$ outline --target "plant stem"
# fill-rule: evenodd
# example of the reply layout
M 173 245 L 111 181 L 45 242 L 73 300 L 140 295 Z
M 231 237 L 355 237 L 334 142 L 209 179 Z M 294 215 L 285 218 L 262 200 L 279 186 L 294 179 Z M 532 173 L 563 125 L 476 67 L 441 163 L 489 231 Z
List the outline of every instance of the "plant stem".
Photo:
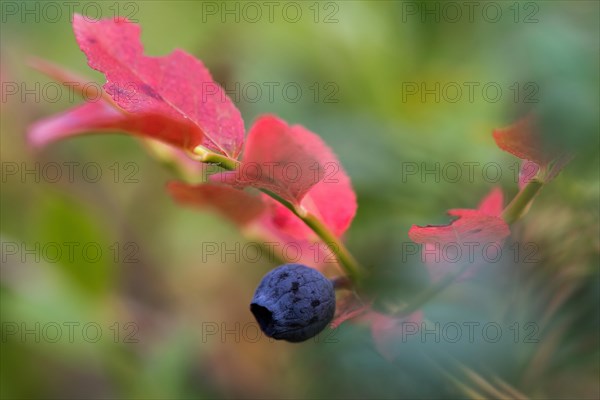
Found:
M 265 189 L 260 190 L 282 204 L 304 222 L 307 226 L 313 230 L 329 249 L 333 252 L 348 276 L 355 284 L 362 279 L 367 271 L 360 265 L 341 241 L 316 217 L 312 214 L 308 213 L 305 209 L 297 207 L 293 204 L 274 193 Z
M 543 182 L 533 178 L 513 199 L 503 211 L 502 216 L 506 223 L 510 224 L 518 220 L 525 212 L 528 206 L 538 192 L 543 187 Z
M 363 278 L 366 273 L 366 271 L 357 261 L 341 241 L 317 218 L 309 213 L 304 217 L 297 214 L 322 240 L 336 256 L 349 278 L 355 283 L 359 282 Z
M 266 189 L 259 189 L 263 192 L 287 208 L 305 223 L 308 227 L 312 229 L 336 257 L 350 280 L 355 284 L 359 282 L 365 277 L 366 271 L 357 261 L 346 247 L 318 218 L 301 207 L 295 205 L 278 195 Z M 201 146 L 197 146 L 192 155 L 193 158 L 206 163 L 214 163 L 229 171 L 235 170 L 239 168 L 241 162 L 213 152 Z
M 236 160 L 223 155 L 217 154 L 202 146 L 197 146 L 191 155 L 192 158 L 205 163 L 214 163 L 227 170 L 230 171 L 236 170 L 239 166 L 240 162 Z

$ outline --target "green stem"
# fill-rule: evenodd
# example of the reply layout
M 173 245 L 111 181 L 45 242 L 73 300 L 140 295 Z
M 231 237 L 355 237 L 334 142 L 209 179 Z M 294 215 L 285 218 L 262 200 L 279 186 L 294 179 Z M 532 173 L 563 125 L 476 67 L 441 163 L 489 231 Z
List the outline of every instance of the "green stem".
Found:
M 359 282 L 364 276 L 366 271 L 356 260 L 345 246 L 319 219 L 302 208 L 297 207 L 293 204 L 274 193 L 265 189 L 260 190 L 283 205 L 287 208 L 305 223 L 308 227 L 312 229 L 324 243 L 335 255 L 349 278 L 355 283 Z
M 518 220 L 525 212 L 528 206 L 538 192 L 543 187 L 543 182 L 533 178 L 513 199 L 505 209 L 502 214 L 502 217 L 508 225 Z
M 319 219 L 302 208 L 298 208 L 293 204 L 274 193 L 265 189 L 260 190 L 286 207 L 312 229 L 333 253 L 346 273 L 349 279 L 356 283 L 360 281 L 367 272 L 356 260 L 345 246 Z
M 236 170 L 239 166 L 239 161 L 233 159 L 226 156 L 215 153 L 202 146 L 197 146 L 191 155 L 192 158 L 205 163 L 211 163 L 216 164 L 225 169 L 231 171 Z
M 366 271 L 357 261 L 341 241 L 317 218 L 309 213 L 305 216 L 297 215 L 315 232 L 336 256 L 349 278 L 355 283 L 360 282 L 366 273 Z
M 357 261 L 342 242 L 315 216 L 309 213 L 303 207 L 298 207 L 280 196 L 266 189 L 260 190 L 283 205 L 302 220 L 308 227 L 312 229 L 336 257 L 349 278 L 356 284 L 364 277 L 366 271 Z M 215 163 L 227 170 L 232 171 L 239 168 L 240 162 L 225 156 L 217 154 L 201 146 L 197 146 L 194 150 L 192 157 L 200 161 L 207 163 Z

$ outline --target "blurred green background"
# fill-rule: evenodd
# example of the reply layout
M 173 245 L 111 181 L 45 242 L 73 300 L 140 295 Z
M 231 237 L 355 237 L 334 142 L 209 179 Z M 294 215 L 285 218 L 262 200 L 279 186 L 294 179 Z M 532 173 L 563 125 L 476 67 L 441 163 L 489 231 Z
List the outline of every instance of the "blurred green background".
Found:
M 542 117 L 546 137 L 578 154 L 558 178 L 544 189 L 525 218 L 511 227 L 512 235 L 506 248 L 519 244 L 533 257 L 508 257 L 476 278 L 455 284 L 424 307 L 426 321 L 443 324 L 464 322 L 496 323 L 503 331 L 496 344 L 476 329 L 474 341 L 435 340 L 435 334 L 398 344 L 398 358 L 391 363 L 375 350 L 368 326 L 349 322 L 301 345 L 273 342 L 258 334 L 248 305 L 258 280 L 277 262 L 201 253 L 203 244 L 214 242 L 233 248 L 251 243 L 233 224 L 215 214 L 176 207 L 163 188 L 174 176 L 148 155 L 137 139 L 116 135 L 93 135 L 58 143 L 36 152 L 26 146 L 25 131 L 32 122 L 80 103 L 63 92 L 57 101 L 47 78 L 26 66 L 28 57 L 42 57 L 103 83 L 101 75 L 89 68 L 72 35 L 68 2 L 2 2 L 1 38 L 2 107 L 1 112 L 1 314 L 0 395 L 5 398 L 361 398 L 515 397 L 516 391 L 534 398 L 598 398 L 599 350 L 599 79 L 599 5 L 598 1 L 474 2 L 331 1 L 317 2 L 204 2 L 178 1 L 74 2 L 74 11 L 93 17 L 129 16 L 141 24 L 146 54 L 159 56 L 181 47 L 204 61 L 217 81 L 229 89 L 248 126 L 261 113 L 273 113 L 318 133 L 334 149 L 352 179 L 360 209 L 345 239 L 353 253 L 379 276 L 381 297 L 401 302 L 429 283 L 418 257 L 402 257 L 411 224 L 447 223 L 447 208 L 473 208 L 494 185 L 501 186 L 508 200 L 518 192 L 514 176 L 517 159 L 497 149 L 490 133 L 535 109 Z M 419 173 L 452 162 L 494 163 L 502 173 L 497 179 L 476 168 L 473 180 L 464 175 L 457 181 Z M 402 173 L 408 164 L 419 167 L 417 176 Z M 54 180 L 56 164 L 61 177 Z

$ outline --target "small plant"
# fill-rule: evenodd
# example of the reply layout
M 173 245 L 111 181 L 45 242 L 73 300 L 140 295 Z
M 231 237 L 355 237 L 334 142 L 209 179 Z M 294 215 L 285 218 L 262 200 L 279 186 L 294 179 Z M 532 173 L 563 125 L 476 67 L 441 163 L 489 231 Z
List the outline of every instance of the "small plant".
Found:
M 124 18 L 90 21 L 76 14 L 73 23 L 76 39 L 90 66 L 104 74 L 107 79 L 97 101 L 89 102 L 34 124 L 28 134 L 29 143 L 38 147 L 57 140 L 88 132 L 107 131 L 126 132 L 142 138 L 156 157 L 178 170 L 182 178 L 186 179 L 190 160 L 218 165 L 223 170 L 212 175 L 203 183 L 192 185 L 184 181 L 173 181 L 167 187 L 169 194 L 180 204 L 216 210 L 241 227 L 259 233 L 266 240 L 295 244 L 305 249 L 316 243 L 324 244 L 335 254 L 340 272 L 329 281 L 320 271 L 321 265 L 286 264 L 269 272 L 258 286 L 250 308 L 265 333 L 273 338 L 299 342 L 316 335 L 331 322 L 336 326 L 351 318 L 370 323 L 377 348 L 384 353 L 389 331 L 400 329 L 400 321 L 422 319 L 421 306 L 457 279 L 465 279 L 475 272 L 481 260 L 462 261 L 454 264 L 427 263 L 433 284 L 413 299 L 385 313 L 372 307 L 378 295 L 367 283 L 373 273 L 360 264 L 346 247 L 342 238 L 356 214 L 357 202 L 349 178 L 333 152 L 318 135 L 299 125 L 290 125 L 276 116 L 260 116 L 245 135 L 244 124 L 239 111 L 200 61 L 179 49 L 164 57 L 145 57 L 139 40 L 140 28 Z M 569 154 L 549 148 L 542 142 L 535 116 L 531 115 L 507 128 L 496 130 L 493 135 L 499 147 L 524 160 L 519 193 L 505 208 L 502 191 L 497 187 L 474 209 L 453 209 L 447 213 L 456 219 L 444 226 L 413 226 L 407 234 L 414 242 L 423 244 L 423 251 L 436 251 L 436 244 L 451 242 L 466 245 L 471 242 L 502 244 L 510 233 L 509 225 L 522 217 L 541 188 L 556 176 L 570 158 Z M 86 81 L 47 62 L 37 61 L 37 68 L 62 82 L 82 82 L 76 87 L 84 88 Z M 337 311 L 334 288 L 340 290 Z M 335 166 L 335 176 L 330 176 L 329 166 Z M 166 144 L 166 148 L 157 146 L 156 141 Z

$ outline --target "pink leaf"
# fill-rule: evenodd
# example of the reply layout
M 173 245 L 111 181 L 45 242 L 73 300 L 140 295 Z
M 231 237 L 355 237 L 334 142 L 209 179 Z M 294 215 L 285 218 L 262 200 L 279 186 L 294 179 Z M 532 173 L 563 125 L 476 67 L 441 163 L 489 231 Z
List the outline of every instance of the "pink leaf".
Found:
M 249 133 L 242 163 L 238 171 L 223 174 L 213 177 L 213 181 L 227 183 L 240 187 L 250 186 L 268 190 L 313 214 L 323 222 L 338 236 L 342 235 L 349 226 L 356 212 L 356 198 L 349 179 L 337 158 L 320 137 L 299 125 L 289 126 L 283 121 L 273 116 L 263 116 L 257 120 Z M 280 204 L 275 204 L 272 215 L 274 224 L 288 234 L 298 238 L 307 238 L 315 236 L 311 230 L 289 210 Z
M 265 211 L 265 206 L 259 197 L 227 186 L 207 183 L 193 186 L 180 182 L 173 181 L 167 185 L 167 189 L 173 198 L 180 204 L 202 208 L 208 207 L 213 209 L 240 225 L 246 225 L 255 219 Z
M 144 137 L 143 143 L 159 160 L 179 166 L 181 172 L 191 177 L 196 175 L 200 172 L 201 164 L 191 159 L 182 148 L 166 145 L 169 143 L 177 145 L 179 132 L 175 131 L 169 133 L 170 125 L 163 126 L 161 117 L 156 118 L 151 115 L 134 115 L 121 110 L 112 100 L 108 94 L 88 80 L 62 67 L 41 59 L 34 59 L 29 62 L 33 67 L 68 87 L 90 102 L 58 115 L 39 121 L 31 126 L 28 131 L 28 142 L 34 147 L 43 147 L 54 141 L 82 134 L 86 134 L 102 131 L 128 132 Z
M 243 141 L 244 128 L 240 113 L 223 91 L 213 80 L 210 74 L 201 62 L 182 50 L 175 50 L 170 55 L 162 57 L 152 57 L 144 56 L 140 38 L 140 27 L 123 18 L 91 21 L 75 13 L 73 23 L 76 37 L 80 47 L 85 54 L 91 67 L 105 74 L 107 81 L 103 87 L 119 107 L 134 115 L 153 115 L 156 120 L 161 119 L 162 125 L 172 125 L 172 131 L 180 131 L 176 141 L 174 137 L 166 138 L 168 142 L 191 150 L 201 144 L 211 149 L 231 157 L 237 157 Z
M 78 134 L 102 131 L 125 131 L 170 143 L 175 145 L 179 144 L 180 131 L 178 126 L 171 124 L 160 115 L 150 114 L 130 114 L 119 111 L 103 101 L 85 103 L 64 112 L 39 121 L 32 125 L 28 132 L 28 140 L 35 147 L 42 147 L 51 142 Z
M 493 136 L 497 144 L 501 149 L 510 153 L 524 160 L 526 160 L 522 166 L 519 176 L 519 185 L 521 188 L 532 179 L 538 176 L 539 170 L 543 171 L 542 175 L 538 178 L 547 183 L 555 177 L 573 157 L 570 154 L 550 143 L 544 142 L 539 130 L 538 122 L 533 114 L 508 127 L 494 130 Z
M 249 131 L 241 164 L 239 169 L 227 177 L 228 181 L 238 186 L 243 187 L 251 186 L 271 191 L 292 203 L 297 204 L 312 186 L 321 180 L 323 173 L 320 169 L 317 157 L 322 143 L 320 138 L 299 126 L 289 126 L 283 121 L 273 116 L 260 117 Z
M 99 131 L 113 131 L 117 133 L 127 132 L 146 138 L 144 142 L 155 156 L 167 162 L 171 162 L 177 165 L 190 176 L 194 176 L 199 172 L 201 164 L 188 157 L 179 145 L 180 139 L 180 133 L 177 126 L 172 125 L 159 116 L 148 114 L 130 114 L 119 108 L 112 100 L 108 94 L 88 80 L 62 67 L 41 59 L 31 59 L 30 64 L 36 69 L 69 87 L 86 99 L 94 100 L 79 106 L 62 113 L 37 122 L 28 129 L 28 143 L 37 148 L 45 146 L 54 141 L 82 134 L 95 133 Z M 177 147 L 167 146 L 160 142 L 168 143 Z
M 487 253 L 498 251 L 505 238 L 510 234 L 509 227 L 500 216 L 503 206 L 503 196 L 501 190 L 497 188 L 491 191 L 481 202 L 477 210 L 469 209 L 455 209 L 447 211 L 449 215 L 459 217 L 448 225 L 434 226 L 419 226 L 413 225 L 408 232 L 410 239 L 417 243 L 423 244 L 422 253 L 422 258 L 433 280 L 438 281 L 448 273 L 458 269 L 467 264 L 472 265 L 460 278 L 464 279 L 495 256 L 493 252 L 491 256 Z
M 484 214 L 491 216 L 500 216 L 502 212 L 504 207 L 503 192 L 499 187 L 496 187 L 479 203 L 478 210 Z
M 497 144 L 501 149 L 510 153 L 522 159 L 532 161 L 541 166 L 545 166 L 552 158 L 552 155 L 547 155 L 542 147 L 542 141 L 532 116 L 529 116 L 508 127 L 494 130 L 493 136 Z
M 487 215 L 479 212 L 465 213 L 459 218 L 447 225 L 435 226 L 431 225 L 425 226 L 419 226 L 413 225 L 409 231 L 409 236 L 415 243 L 460 243 L 472 242 L 483 243 L 495 242 L 508 236 L 510 232 L 507 225 L 501 218 Z
M 451 216 L 462 217 L 468 216 L 469 217 L 476 217 L 482 214 L 490 216 L 500 216 L 503 210 L 504 205 L 502 189 L 496 187 L 483 199 L 481 201 L 477 209 L 454 209 L 448 210 L 447 214 Z

